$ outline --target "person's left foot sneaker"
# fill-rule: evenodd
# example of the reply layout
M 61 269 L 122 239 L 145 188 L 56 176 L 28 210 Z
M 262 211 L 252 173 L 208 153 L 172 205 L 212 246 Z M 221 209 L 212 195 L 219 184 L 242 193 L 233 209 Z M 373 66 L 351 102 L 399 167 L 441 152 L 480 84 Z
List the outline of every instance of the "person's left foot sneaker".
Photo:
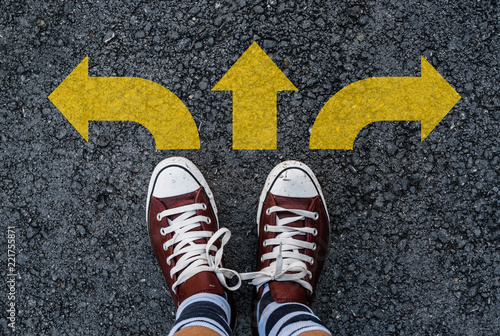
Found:
M 260 199 L 257 217 L 257 226 L 259 239 L 257 272 L 243 273 L 239 275 L 245 280 L 252 280 L 252 284 L 257 286 L 259 300 L 262 294 L 263 286 L 269 282 L 269 289 L 274 301 L 279 303 L 290 302 L 297 302 L 310 306 L 313 296 L 327 253 L 329 242 L 329 217 L 324 198 L 319 184 L 314 174 L 309 167 L 298 161 L 286 161 L 277 165 L 271 172 L 266 180 Z
M 328 334 L 327 330 L 309 308 L 327 253 L 329 242 L 329 217 L 324 198 L 319 183 L 311 169 L 303 163 L 295 161 L 286 161 L 279 164 L 272 170 L 267 178 L 260 198 L 257 216 L 258 243 L 257 264 L 257 271 L 239 274 L 243 280 L 252 280 L 252 284 L 256 286 L 252 326 L 254 335 L 262 334 L 279 319 L 282 327 L 286 324 L 288 328 L 303 327 L 307 330 L 320 330 Z M 275 309 L 271 314 L 267 306 Z M 302 322 L 296 325 L 297 319 Z
M 202 174 L 191 161 L 180 157 L 173 157 L 164 160 L 155 168 L 150 181 L 148 192 L 146 210 L 146 218 L 152 245 L 175 304 L 177 308 L 183 301 L 194 294 L 203 293 L 208 293 L 221 295 L 225 297 L 226 289 L 235 290 L 242 284 L 238 272 L 223 267 L 222 257 L 224 244 L 230 239 L 230 231 L 225 228 L 219 229 L 216 207 L 212 193 Z M 237 284 L 231 287 L 226 283 L 226 279 L 234 276 L 238 278 Z

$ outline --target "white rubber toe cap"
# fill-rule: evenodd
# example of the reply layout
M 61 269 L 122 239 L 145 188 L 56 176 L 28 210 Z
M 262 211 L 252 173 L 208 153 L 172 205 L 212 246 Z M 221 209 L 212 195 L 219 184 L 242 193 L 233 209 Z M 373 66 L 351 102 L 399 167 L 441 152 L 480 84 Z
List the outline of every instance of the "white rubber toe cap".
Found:
M 203 187 L 212 207 L 216 219 L 218 228 L 217 209 L 213 194 L 199 169 L 188 159 L 181 157 L 170 157 L 160 162 L 155 168 L 152 174 L 149 185 L 146 203 L 146 221 L 148 224 L 149 213 L 149 209 L 151 201 L 151 197 L 160 198 L 173 197 L 193 192 Z
M 274 182 L 270 190 L 271 193 L 277 196 L 293 197 L 306 198 L 318 196 L 318 191 L 311 177 L 307 173 L 306 171 L 297 167 L 291 167 L 281 172 Z
M 200 188 L 200 185 L 187 170 L 177 166 L 170 166 L 163 169 L 157 177 L 152 194 L 154 197 L 159 198 L 171 197 L 186 194 L 195 191 Z

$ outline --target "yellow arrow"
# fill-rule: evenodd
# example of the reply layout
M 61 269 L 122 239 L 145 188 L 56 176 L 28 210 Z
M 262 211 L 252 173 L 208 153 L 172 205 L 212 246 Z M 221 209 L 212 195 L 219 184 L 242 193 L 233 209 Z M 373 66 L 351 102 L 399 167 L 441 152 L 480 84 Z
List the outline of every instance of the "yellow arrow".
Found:
M 197 128 L 191 113 L 178 97 L 169 90 L 158 84 L 145 79 L 129 77 L 88 77 L 88 55 L 55 90 L 50 94 L 49 99 L 61 112 L 82 136 L 88 142 L 88 124 L 89 120 L 100 121 L 132 121 L 140 123 L 148 129 L 154 137 L 157 149 L 200 149 L 200 142 Z
M 211 89 L 221 91 L 233 91 L 233 149 L 277 149 L 277 91 L 293 90 L 297 89 L 258 45 L 255 41 L 243 54 L 216 85 Z
M 314 149 L 352 149 L 356 137 L 362 128 L 373 122 L 380 121 L 388 121 L 411 120 L 421 121 L 421 140 L 422 142 L 461 98 L 458 94 L 446 81 L 425 59 L 421 56 L 421 77 L 386 77 L 370 78 L 358 81 L 340 90 L 327 102 L 318 115 L 312 129 L 309 148 Z

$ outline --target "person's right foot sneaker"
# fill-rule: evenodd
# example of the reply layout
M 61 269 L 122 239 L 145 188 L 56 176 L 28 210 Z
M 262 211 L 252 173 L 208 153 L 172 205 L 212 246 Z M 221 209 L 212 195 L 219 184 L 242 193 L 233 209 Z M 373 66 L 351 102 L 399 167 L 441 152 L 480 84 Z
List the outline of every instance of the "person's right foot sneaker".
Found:
M 263 288 L 267 282 L 273 300 L 278 303 L 297 302 L 310 306 L 313 293 L 317 284 L 327 253 L 329 241 L 329 217 L 325 202 L 319 183 L 310 168 L 304 164 L 296 161 L 285 161 L 276 166 L 269 174 L 260 198 L 257 216 L 259 242 L 258 249 L 258 272 L 240 274 L 243 280 L 253 280 L 252 284 L 257 286 L 258 300 L 262 294 Z
M 164 160 L 157 165 L 152 175 L 148 191 L 146 217 L 152 245 L 175 304 L 177 308 L 187 298 L 195 294 L 202 293 L 218 294 L 225 297 L 226 289 L 235 290 L 239 287 L 241 280 L 237 272 L 223 268 L 222 256 L 224 244 L 229 240 L 230 234 L 229 230 L 224 228 L 219 229 L 216 207 L 212 193 L 202 174 L 191 161 L 181 157 L 173 157 Z M 238 281 L 236 285 L 232 287 L 226 284 L 225 278 L 231 278 L 237 276 Z

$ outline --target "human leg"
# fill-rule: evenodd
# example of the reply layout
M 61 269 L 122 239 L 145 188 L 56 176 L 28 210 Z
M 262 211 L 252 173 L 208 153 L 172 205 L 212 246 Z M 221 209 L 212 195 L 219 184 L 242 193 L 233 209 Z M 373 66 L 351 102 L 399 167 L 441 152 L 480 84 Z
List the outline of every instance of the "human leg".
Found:
M 174 334 L 176 336 L 219 336 L 220 334 L 208 328 L 199 326 L 195 326 L 191 327 L 188 327 L 183 329 L 179 331 Z M 315 335 L 310 335 L 313 336 Z

